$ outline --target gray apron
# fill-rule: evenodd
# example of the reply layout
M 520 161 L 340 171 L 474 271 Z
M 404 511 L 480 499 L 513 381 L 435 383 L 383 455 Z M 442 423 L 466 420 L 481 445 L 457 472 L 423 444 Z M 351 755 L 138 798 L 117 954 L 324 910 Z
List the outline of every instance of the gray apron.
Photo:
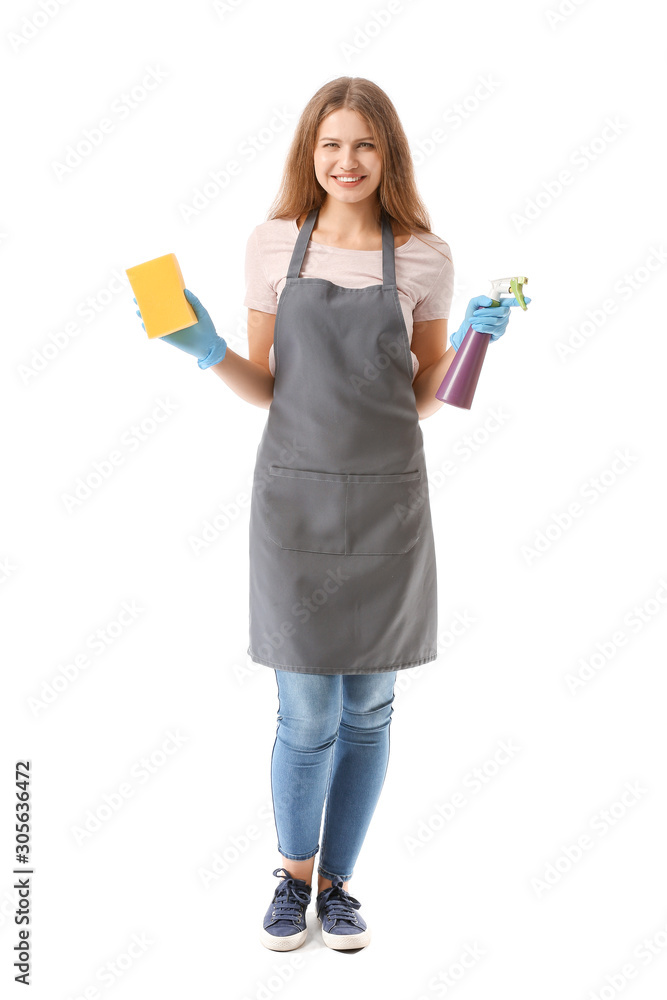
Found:
M 252 489 L 249 529 L 249 656 L 256 662 L 287 671 L 320 674 L 362 674 L 398 670 L 437 659 L 436 563 L 422 434 L 413 391 L 410 345 L 395 281 L 394 239 L 389 219 L 382 211 L 382 283 L 351 289 L 325 279 L 298 277 L 319 209 L 312 209 L 298 234 L 276 314 L 274 333 L 275 378 L 273 398 L 257 453 Z

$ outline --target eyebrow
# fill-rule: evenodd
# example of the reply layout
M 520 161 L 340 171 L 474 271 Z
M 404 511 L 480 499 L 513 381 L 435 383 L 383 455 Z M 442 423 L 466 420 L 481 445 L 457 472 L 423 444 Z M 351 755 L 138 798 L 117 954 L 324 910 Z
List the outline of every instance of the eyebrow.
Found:
M 340 142 L 341 140 L 337 138 L 333 137 L 321 137 L 319 141 L 330 140 Z M 369 139 L 373 139 L 373 136 L 367 136 L 360 139 L 354 140 L 357 142 L 364 141 Z

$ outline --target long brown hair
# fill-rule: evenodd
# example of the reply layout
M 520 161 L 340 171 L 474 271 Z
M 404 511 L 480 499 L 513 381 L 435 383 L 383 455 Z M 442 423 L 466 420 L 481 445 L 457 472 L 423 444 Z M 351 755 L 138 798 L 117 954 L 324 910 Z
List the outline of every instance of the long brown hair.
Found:
M 402 231 L 427 234 L 439 240 L 431 231 L 428 212 L 417 190 L 412 159 L 408 141 L 393 103 L 381 88 L 367 78 L 343 76 L 324 84 L 311 98 L 300 116 L 284 166 L 280 189 L 266 218 L 298 219 L 301 215 L 321 206 L 327 195 L 316 177 L 313 160 L 319 126 L 325 117 L 337 109 L 346 108 L 357 112 L 371 127 L 382 164 L 381 178 L 377 191 L 377 220 L 379 224 L 382 208 Z

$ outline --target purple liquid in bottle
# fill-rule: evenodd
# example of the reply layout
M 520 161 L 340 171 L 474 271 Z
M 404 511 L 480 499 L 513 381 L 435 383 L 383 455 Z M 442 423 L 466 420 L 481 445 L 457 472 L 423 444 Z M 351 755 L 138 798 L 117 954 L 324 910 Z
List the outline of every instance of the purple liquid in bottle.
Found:
M 455 406 L 462 408 L 470 409 L 491 336 L 491 334 L 476 332 L 470 324 L 466 334 L 456 353 L 456 357 L 450 366 L 436 394 L 436 398 Z

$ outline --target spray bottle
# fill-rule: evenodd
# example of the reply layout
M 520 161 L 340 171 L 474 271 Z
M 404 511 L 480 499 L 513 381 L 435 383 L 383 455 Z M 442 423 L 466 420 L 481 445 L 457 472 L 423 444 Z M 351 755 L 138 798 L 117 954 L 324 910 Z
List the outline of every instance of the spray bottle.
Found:
M 471 324 L 456 353 L 456 357 L 450 366 L 436 394 L 437 399 L 461 408 L 470 409 L 490 338 L 491 334 L 475 331 Z M 493 299 L 492 306 L 502 305 L 501 294 L 509 292 L 509 296 L 515 296 L 524 312 L 527 308 L 523 294 L 523 287 L 529 280 L 524 275 L 492 280 L 488 295 Z

